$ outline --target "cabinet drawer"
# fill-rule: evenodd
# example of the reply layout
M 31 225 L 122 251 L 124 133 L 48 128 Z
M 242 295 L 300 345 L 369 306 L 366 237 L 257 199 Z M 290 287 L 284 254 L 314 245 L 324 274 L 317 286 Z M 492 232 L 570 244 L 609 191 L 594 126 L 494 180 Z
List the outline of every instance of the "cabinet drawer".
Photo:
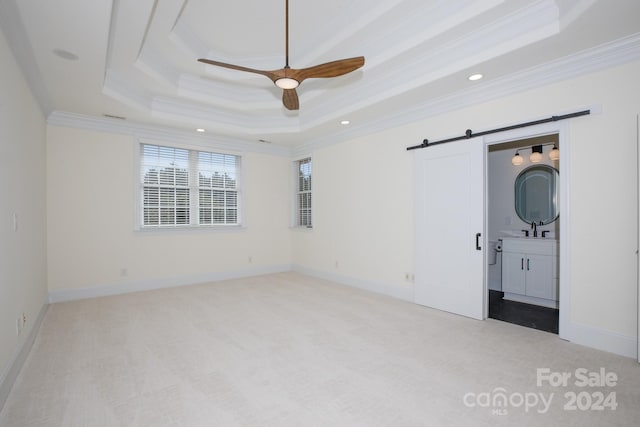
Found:
M 532 238 L 503 238 L 503 252 L 512 252 L 532 254 L 555 256 L 558 252 L 558 241 L 554 239 Z

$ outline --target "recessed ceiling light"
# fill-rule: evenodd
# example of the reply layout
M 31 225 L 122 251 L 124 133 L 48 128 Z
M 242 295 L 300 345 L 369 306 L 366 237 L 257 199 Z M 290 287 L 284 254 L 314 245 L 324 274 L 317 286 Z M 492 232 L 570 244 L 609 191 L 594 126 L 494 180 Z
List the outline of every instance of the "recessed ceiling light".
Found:
M 350 123 L 350 121 L 348 120 L 342 120 L 340 123 L 340 124 L 345 125 L 351 124 Z
M 205 131 L 205 129 L 201 128 L 197 128 L 196 131 L 202 133 L 206 132 Z
M 483 78 L 483 74 L 482 74 L 476 73 L 478 74 L 473 74 L 468 77 L 468 80 L 472 81 L 476 81 L 481 79 Z
M 66 50 L 57 48 L 53 49 L 53 53 L 57 56 L 63 59 L 68 60 L 74 61 L 79 59 L 79 57 L 75 54 Z

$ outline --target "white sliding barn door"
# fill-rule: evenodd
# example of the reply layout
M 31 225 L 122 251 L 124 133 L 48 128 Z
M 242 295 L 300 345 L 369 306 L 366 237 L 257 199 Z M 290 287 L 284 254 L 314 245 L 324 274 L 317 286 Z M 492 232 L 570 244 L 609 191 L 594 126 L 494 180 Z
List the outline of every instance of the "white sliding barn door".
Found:
M 416 245 L 414 301 L 419 304 L 477 319 L 484 319 L 484 226 L 485 222 L 484 193 L 484 173 L 485 165 L 484 144 L 481 137 L 467 140 L 457 141 L 416 150 L 415 173 Z

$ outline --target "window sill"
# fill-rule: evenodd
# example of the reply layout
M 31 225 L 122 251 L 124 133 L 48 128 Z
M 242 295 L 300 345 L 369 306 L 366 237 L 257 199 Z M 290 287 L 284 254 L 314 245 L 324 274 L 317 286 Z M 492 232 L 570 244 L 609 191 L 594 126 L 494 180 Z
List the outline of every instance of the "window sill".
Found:
M 134 230 L 136 233 L 147 234 L 158 234 L 191 233 L 214 232 L 214 233 L 221 232 L 240 232 L 246 230 L 246 226 L 242 225 L 191 225 L 187 226 L 176 226 L 148 227 L 139 226 Z
M 313 231 L 313 227 L 311 226 L 290 226 L 290 229 L 294 231 L 305 232 L 309 232 Z

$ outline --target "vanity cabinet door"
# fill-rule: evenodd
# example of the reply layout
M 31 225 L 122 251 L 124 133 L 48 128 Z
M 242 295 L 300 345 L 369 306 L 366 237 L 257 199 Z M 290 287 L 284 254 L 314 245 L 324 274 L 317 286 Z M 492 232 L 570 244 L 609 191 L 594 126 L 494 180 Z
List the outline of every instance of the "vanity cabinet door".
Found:
M 527 254 L 525 262 L 526 278 L 526 295 L 529 296 L 547 299 L 555 299 L 553 289 L 553 256 Z
M 502 289 L 505 293 L 505 299 L 557 308 L 557 265 L 558 261 L 557 250 L 557 241 L 549 239 L 503 238 L 502 267 Z
M 503 252 L 502 264 L 503 270 L 503 291 L 511 293 L 525 295 L 526 291 L 525 271 L 526 255 L 524 254 L 512 252 Z

